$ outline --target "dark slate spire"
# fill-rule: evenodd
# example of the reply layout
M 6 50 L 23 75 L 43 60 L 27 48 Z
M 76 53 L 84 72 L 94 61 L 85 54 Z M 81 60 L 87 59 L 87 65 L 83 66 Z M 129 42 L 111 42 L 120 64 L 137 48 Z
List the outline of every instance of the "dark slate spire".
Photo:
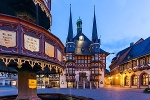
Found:
M 99 43 L 99 41 L 97 33 L 97 27 L 96 22 L 95 9 L 95 4 L 94 7 L 94 15 L 93 24 L 92 37 L 92 42 L 97 43 Z
M 71 7 L 71 3 L 70 5 L 70 16 L 69 23 L 68 34 L 66 42 L 73 42 L 73 31 L 72 20 Z

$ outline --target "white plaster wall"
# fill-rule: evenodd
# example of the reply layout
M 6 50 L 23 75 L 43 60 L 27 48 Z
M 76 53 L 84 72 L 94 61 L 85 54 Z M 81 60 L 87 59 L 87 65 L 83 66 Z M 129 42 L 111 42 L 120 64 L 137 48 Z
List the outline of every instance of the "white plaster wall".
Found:
M 63 75 L 60 75 L 60 82 L 59 80 L 60 84 L 60 88 L 67 88 L 66 75 L 65 76 L 66 72 L 66 71 L 65 69 Z M 62 84 L 62 80 L 63 82 L 65 84 Z
M 100 75 L 99 87 L 104 87 L 104 70 L 103 70 L 101 72 L 100 70 L 101 77 Z M 101 83 L 102 83 L 102 84 L 101 85 Z
M 86 72 L 86 75 L 89 82 L 90 80 L 90 71 L 75 71 L 76 77 L 75 75 L 76 81 L 79 81 L 79 73 L 82 72 Z
M 5 80 L 2 80 L 2 83 L 4 87 L 5 85 Z

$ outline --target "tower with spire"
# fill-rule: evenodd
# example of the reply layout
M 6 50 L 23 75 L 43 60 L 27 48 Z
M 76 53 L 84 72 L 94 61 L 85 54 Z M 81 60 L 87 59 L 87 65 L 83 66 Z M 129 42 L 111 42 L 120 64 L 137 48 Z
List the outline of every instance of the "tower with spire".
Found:
M 68 33 L 66 41 L 66 45 L 65 52 L 68 53 L 74 53 L 75 51 L 75 45 L 73 37 L 73 31 L 72 20 L 71 7 L 71 3 L 70 5 L 70 13 L 69 24 Z
M 105 51 L 100 48 L 100 39 L 98 39 L 97 27 L 96 20 L 95 10 L 95 6 L 94 5 L 94 9 L 93 28 L 91 33 L 92 35 L 92 40 L 88 39 L 84 33 L 83 32 L 82 25 L 82 21 L 80 17 L 78 19 L 76 23 L 77 27 L 76 35 L 73 37 L 72 15 L 71 12 L 71 5 L 70 7 L 70 15 L 69 24 L 68 33 L 66 41 L 65 53 L 66 59 L 66 68 L 65 72 L 66 78 L 62 79 L 65 80 L 66 80 L 64 85 L 66 85 L 66 87 L 79 88 L 96 88 L 103 87 L 104 85 L 104 72 L 106 65 L 106 56 L 110 55 L 109 54 L 109 53 Z
M 95 4 L 94 7 L 94 14 L 93 23 L 92 36 L 92 43 L 90 47 L 91 53 L 94 53 L 92 54 L 96 53 L 100 53 L 100 39 L 98 39 L 97 26 L 96 21 L 95 8 Z

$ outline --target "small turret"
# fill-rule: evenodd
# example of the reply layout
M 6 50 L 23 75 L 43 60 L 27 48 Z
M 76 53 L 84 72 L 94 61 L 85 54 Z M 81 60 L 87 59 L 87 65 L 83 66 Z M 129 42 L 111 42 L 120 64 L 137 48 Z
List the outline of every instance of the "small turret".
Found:
M 80 16 L 76 23 L 77 25 L 77 34 L 81 34 L 82 32 L 82 19 L 81 21 Z

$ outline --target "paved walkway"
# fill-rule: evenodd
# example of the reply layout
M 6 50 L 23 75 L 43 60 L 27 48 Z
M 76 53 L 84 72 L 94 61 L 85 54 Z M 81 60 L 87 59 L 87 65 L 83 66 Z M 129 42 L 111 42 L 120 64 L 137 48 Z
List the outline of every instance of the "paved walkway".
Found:
M 94 99 L 97 100 L 150 100 L 150 94 L 147 94 L 143 93 L 143 89 L 134 89 L 126 88 L 110 87 L 105 87 L 107 88 L 93 89 L 63 89 L 53 88 L 39 89 L 37 90 L 39 94 L 40 93 L 54 93 L 71 94 L 81 96 L 89 97 Z M 11 95 L 16 95 L 18 90 L 17 89 L 16 87 L 0 87 L 0 96 Z

